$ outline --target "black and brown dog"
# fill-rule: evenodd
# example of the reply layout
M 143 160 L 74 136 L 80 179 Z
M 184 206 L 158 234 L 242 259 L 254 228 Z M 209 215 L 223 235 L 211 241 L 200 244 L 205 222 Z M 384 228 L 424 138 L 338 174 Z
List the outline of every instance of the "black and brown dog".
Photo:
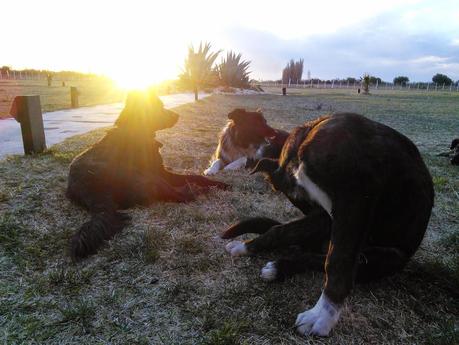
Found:
M 125 226 L 129 216 L 116 211 L 138 205 L 149 205 L 156 201 L 185 202 L 194 200 L 197 194 L 208 191 L 210 187 L 227 188 L 226 184 L 195 175 L 181 175 L 173 173 L 164 167 L 162 158 L 159 150 L 162 145 L 155 139 L 155 131 L 173 127 L 179 118 L 177 113 L 164 109 L 162 102 L 155 94 L 144 92 L 131 92 L 127 98 L 125 106 L 112 129 L 96 144 L 76 157 L 71 163 L 68 181 L 67 196 L 73 201 L 83 206 L 91 212 L 91 219 L 81 227 L 71 240 L 71 258 L 78 260 L 96 252 L 105 241 L 110 239 Z M 195 188 L 189 187 L 195 184 Z
M 283 192 L 295 206 L 305 214 L 304 218 L 285 224 L 266 218 L 256 218 L 243 221 L 231 227 L 223 234 L 222 238 L 232 238 L 244 233 L 260 233 L 259 237 L 247 242 L 233 241 L 225 247 L 232 256 L 249 255 L 263 251 L 292 246 L 301 246 L 302 250 L 294 256 L 268 263 L 262 270 L 261 277 L 267 280 L 274 280 L 310 269 L 325 270 L 325 284 L 321 297 L 313 308 L 298 315 L 296 322 L 297 330 L 302 334 L 327 335 L 338 321 L 344 300 L 349 294 L 355 281 L 367 281 L 394 274 L 402 269 L 418 248 L 424 236 L 433 206 L 434 196 L 432 178 L 416 147 L 408 138 L 391 128 L 356 114 L 343 113 L 322 117 L 297 128 L 291 133 L 284 146 L 279 160 L 261 160 L 252 172 L 264 172 L 275 189 Z
M 288 132 L 270 127 L 260 110 L 253 112 L 247 111 L 244 109 L 236 109 L 228 114 L 228 122 L 220 134 L 217 148 L 213 156 L 211 164 L 204 172 L 205 175 L 213 175 L 222 169 L 227 170 L 235 170 L 246 167 L 251 167 L 261 158 L 278 158 L 283 145 L 288 136 Z

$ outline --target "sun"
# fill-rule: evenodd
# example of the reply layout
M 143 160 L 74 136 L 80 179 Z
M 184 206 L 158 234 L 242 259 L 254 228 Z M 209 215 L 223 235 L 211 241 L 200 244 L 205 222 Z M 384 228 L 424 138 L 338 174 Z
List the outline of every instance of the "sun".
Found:
M 134 57 L 124 54 L 115 55 L 110 61 L 106 61 L 104 74 L 110 77 L 121 88 L 126 90 L 133 89 L 145 89 L 152 86 L 155 86 L 164 81 L 177 78 L 180 71 L 171 61 L 173 56 L 159 56 L 152 51 L 145 48 L 139 55 Z M 134 46 L 133 48 L 128 51 L 134 51 Z
M 108 74 L 115 82 L 119 87 L 126 90 L 135 89 L 145 89 L 152 86 L 156 85 L 162 81 L 164 77 L 159 73 L 155 73 L 146 69 L 141 70 L 131 69 L 120 70 Z

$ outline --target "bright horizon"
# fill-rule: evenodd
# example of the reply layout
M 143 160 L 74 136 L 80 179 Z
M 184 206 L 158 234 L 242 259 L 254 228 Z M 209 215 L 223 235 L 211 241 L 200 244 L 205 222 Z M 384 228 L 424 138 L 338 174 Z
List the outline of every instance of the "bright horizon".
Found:
M 197 46 L 201 40 L 211 42 L 214 50 L 223 49 L 222 57 L 229 49 L 242 54 L 244 59 L 251 60 L 251 79 L 280 79 L 282 69 L 290 58 L 304 58 L 304 79 L 309 69 L 313 77 L 326 79 L 356 77 L 368 73 L 389 81 L 399 75 L 407 75 L 411 81 L 428 81 L 436 73 L 446 74 L 454 80 L 459 80 L 459 2 L 450 0 L 439 2 L 428 0 L 389 0 L 378 2 L 360 0 L 343 2 L 327 0 L 319 2 L 290 1 L 288 6 L 257 1 L 245 2 L 237 0 L 228 5 L 210 1 L 182 2 L 174 0 L 159 4 L 149 1 L 92 1 L 84 0 L 71 4 L 64 1 L 43 0 L 39 2 L 28 0 L 7 1 L 2 7 L 2 19 L 0 29 L 3 34 L 0 65 L 9 65 L 16 69 L 30 68 L 56 70 L 69 70 L 107 75 L 127 87 L 139 87 L 178 77 L 190 44 Z

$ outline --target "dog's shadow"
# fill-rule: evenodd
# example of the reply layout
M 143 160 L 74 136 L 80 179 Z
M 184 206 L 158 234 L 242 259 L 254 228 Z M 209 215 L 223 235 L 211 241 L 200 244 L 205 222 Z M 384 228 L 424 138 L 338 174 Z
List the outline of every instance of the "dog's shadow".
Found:
M 394 275 L 378 280 L 367 283 L 357 283 L 354 289 L 364 294 L 370 293 L 380 300 L 393 300 L 394 296 L 399 300 L 403 300 L 407 307 L 422 319 L 431 322 L 437 320 L 439 308 L 448 313 L 459 316 L 459 267 L 449 267 L 437 261 L 421 261 L 418 259 L 412 259 L 407 265 L 404 270 Z M 292 247 L 282 250 L 276 250 L 268 253 L 264 253 L 252 258 L 252 264 L 258 266 L 264 262 L 274 260 L 288 256 L 297 251 L 301 248 Z M 324 278 L 323 273 L 319 272 L 309 271 L 300 275 L 307 275 L 312 279 L 317 280 L 317 284 L 322 283 Z M 290 277 L 276 282 L 274 284 L 279 286 L 291 283 L 295 277 Z M 273 304 L 272 307 L 277 307 L 277 303 L 276 299 L 266 299 L 268 303 Z

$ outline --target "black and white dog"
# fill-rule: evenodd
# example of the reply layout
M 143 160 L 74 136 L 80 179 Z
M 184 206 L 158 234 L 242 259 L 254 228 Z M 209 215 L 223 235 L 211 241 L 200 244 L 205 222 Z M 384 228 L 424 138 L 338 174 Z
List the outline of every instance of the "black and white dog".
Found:
M 287 132 L 275 129 L 269 126 L 261 111 L 249 112 L 244 109 L 236 109 L 228 114 L 228 122 L 220 134 L 218 146 L 214 154 L 212 163 L 204 172 L 205 175 L 213 175 L 222 169 L 229 170 L 236 170 L 241 168 L 253 166 L 260 158 L 278 158 L 283 145 L 288 136 Z
M 305 214 L 303 218 L 285 224 L 266 218 L 252 218 L 232 226 L 223 234 L 222 238 L 232 238 L 245 233 L 260 233 L 259 237 L 246 242 L 234 241 L 227 244 L 226 249 L 232 256 L 251 255 L 263 251 L 295 245 L 303 249 L 295 255 L 269 263 L 261 270 L 261 277 L 266 280 L 275 280 L 311 269 L 325 270 L 325 282 L 323 291 L 316 305 L 311 309 L 299 314 L 296 320 L 296 328 L 301 334 L 328 335 L 339 319 L 344 300 L 349 294 L 355 281 L 369 281 L 393 274 L 401 270 L 419 247 L 426 231 L 434 201 L 434 194 L 432 178 L 416 147 L 408 138 L 391 128 L 357 114 L 339 113 L 308 122 L 292 131 L 284 146 L 279 160 L 264 159 L 259 161 L 253 172 L 264 172 L 275 190 L 282 191 L 292 203 Z

